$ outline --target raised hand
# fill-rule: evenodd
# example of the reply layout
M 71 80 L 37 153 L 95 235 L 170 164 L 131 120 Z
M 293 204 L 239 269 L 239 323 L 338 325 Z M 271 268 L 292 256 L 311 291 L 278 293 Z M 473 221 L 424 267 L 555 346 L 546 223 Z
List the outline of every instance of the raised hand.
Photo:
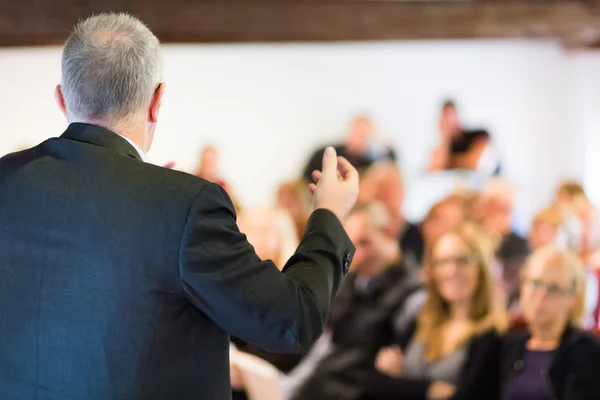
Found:
M 334 213 L 340 220 L 344 220 L 356 202 L 359 189 L 359 179 L 357 170 L 343 157 L 337 157 L 334 147 L 329 147 L 324 151 L 323 162 L 323 171 L 314 171 L 312 175 L 315 182 L 309 185 L 310 190 L 314 195 L 314 207 L 328 209 Z

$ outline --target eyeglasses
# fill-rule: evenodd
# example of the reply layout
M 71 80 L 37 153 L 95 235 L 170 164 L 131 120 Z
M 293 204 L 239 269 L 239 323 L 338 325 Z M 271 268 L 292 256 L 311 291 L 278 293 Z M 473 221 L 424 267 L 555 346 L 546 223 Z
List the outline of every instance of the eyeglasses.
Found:
M 560 286 L 556 284 L 549 283 L 545 283 L 540 279 L 528 279 L 524 282 L 536 291 L 543 289 L 548 295 L 556 297 L 560 296 L 569 295 L 573 293 L 573 289 L 571 288 L 567 289 Z
M 430 264 L 432 268 L 440 268 L 445 266 L 454 265 L 460 268 L 468 267 L 474 265 L 477 260 L 477 256 L 474 254 L 464 255 L 460 256 L 443 258 L 437 259 L 433 259 Z

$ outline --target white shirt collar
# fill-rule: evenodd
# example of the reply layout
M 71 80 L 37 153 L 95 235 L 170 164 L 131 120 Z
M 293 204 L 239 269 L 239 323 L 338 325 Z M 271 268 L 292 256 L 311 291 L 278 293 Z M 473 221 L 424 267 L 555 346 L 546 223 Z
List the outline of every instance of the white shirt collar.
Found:
M 134 142 L 128 138 L 124 136 L 120 136 L 123 138 L 128 141 L 129 144 L 132 145 L 137 152 L 140 156 L 143 162 L 147 162 L 147 156 L 143 150 Z

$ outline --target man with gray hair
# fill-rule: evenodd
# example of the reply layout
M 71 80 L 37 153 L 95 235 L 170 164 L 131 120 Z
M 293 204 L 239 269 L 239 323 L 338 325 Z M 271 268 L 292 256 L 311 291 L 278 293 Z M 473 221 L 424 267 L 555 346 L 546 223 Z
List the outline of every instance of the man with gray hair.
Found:
M 322 333 L 330 303 L 352 260 L 354 249 L 341 224 L 357 199 L 358 172 L 332 149 L 325 153 L 323 171 L 314 172 L 315 183 L 311 184 L 315 208 L 298 249 L 281 273 L 270 260 L 261 261 L 235 223 L 235 212 L 228 196 L 218 185 L 187 174 L 143 162 L 152 142 L 164 90 L 158 39 L 138 20 L 125 14 L 101 14 L 82 21 L 76 27 L 64 46 L 61 83 L 56 89 L 56 101 L 70 124 L 65 133 L 33 148 L 0 158 L 0 235 L 0 399 L 114 400 L 119 399 L 229 399 L 228 333 L 271 351 L 294 352 L 310 346 Z

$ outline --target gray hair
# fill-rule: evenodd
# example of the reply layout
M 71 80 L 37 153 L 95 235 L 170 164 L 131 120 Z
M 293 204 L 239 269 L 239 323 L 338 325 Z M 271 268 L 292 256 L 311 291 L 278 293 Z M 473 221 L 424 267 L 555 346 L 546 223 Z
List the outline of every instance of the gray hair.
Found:
M 67 116 L 70 122 L 102 122 L 110 124 L 126 123 L 141 120 L 146 114 L 150 101 L 162 79 L 162 61 L 160 56 L 158 39 L 140 20 L 125 13 L 106 13 L 93 16 L 78 23 L 66 42 L 62 56 L 62 66 L 61 87 L 67 110 Z

